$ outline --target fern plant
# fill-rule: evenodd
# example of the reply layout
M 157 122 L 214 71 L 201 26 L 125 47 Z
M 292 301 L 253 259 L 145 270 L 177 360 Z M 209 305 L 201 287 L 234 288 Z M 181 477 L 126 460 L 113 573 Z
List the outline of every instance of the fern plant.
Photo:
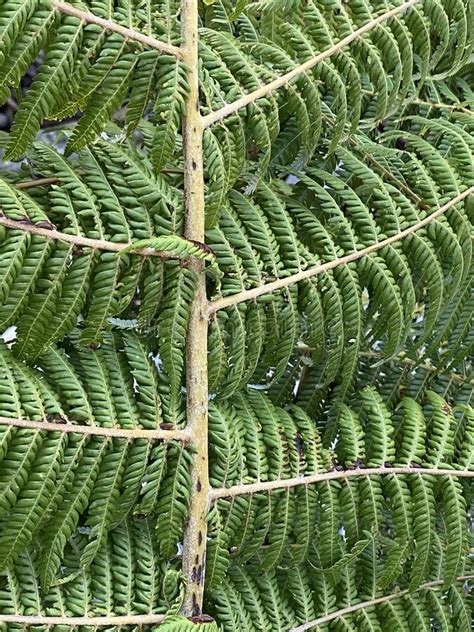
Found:
M 0 595 L 1 630 L 93 631 L 148 630 L 387 632 L 470 631 L 472 618 L 474 429 L 473 390 L 473 119 L 472 5 L 466 0 L 180 0 L 71 0 L 2 0 L 0 7 L 0 98 L 17 109 L 11 131 L 0 136 L 4 161 L 0 169 Z M 33 63 L 37 71 L 27 90 L 23 78 Z

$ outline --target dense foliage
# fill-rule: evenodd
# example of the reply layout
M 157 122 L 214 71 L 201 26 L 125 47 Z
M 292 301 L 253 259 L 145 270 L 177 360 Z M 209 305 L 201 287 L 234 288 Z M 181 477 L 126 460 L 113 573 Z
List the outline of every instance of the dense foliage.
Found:
M 0 136 L 0 410 L 0 630 L 160 630 L 374 632 L 470 631 L 473 576 L 474 375 L 472 370 L 473 332 L 474 103 L 473 10 L 468 0 L 263 0 L 259 1 L 137 0 L 1 0 L 0 5 L 0 100 L 16 110 L 10 131 Z M 207 323 L 207 352 L 192 346 L 199 318 Z M 194 389 L 206 373 L 209 384 L 196 417 Z M 199 81 L 198 126 L 193 131 L 193 80 Z M 201 239 L 191 227 L 204 209 L 206 234 Z M 198 36 L 198 63 L 191 64 L 193 36 Z M 197 32 L 189 18 L 198 2 Z

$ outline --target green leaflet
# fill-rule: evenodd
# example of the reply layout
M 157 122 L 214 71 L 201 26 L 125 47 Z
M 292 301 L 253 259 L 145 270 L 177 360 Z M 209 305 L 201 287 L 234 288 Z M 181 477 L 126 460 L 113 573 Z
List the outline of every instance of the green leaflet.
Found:
M 47 117 L 49 112 L 59 100 L 60 91 L 72 69 L 74 58 L 78 51 L 82 36 L 82 30 L 78 21 L 70 16 L 58 29 L 55 41 L 48 49 L 41 70 L 36 76 L 29 92 L 15 121 L 7 151 L 7 156 L 14 159 L 21 157 L 38 132 L 42 121 Z
M 173 445 L 168 452 L 168 465 L 169 469 L 166 473 L 161 484 L 160 496 L 157 502 L 156 509 L 159 516 L 155 535 L 161 555 L 168 559 L 176 554 L 178 545 L 181 539 L 186 518 L 190 492 L 190 472 L 191 454 L 181 445 Z
M 90 564 L 100 546 L 104 542 L 106 535 L 112 525 L 113 508 L 117 506 L 118 502 L 119 487 L 124 476 L 125 461 L 128 447 L 127 442 L 118 440 L 109 453 L 105 455 L 98 473 L 98 481 L 95 485 L 91 496 L 86 525 L 89 529 L 89 541 L 81 556 L 81 566 L 86 567 Z M 119 523 L 122 517 L 119 513 Z
M 139 56 L 136 66 L 136 71 L 133 75 L 130 86 L 130 90 L 131 96 L 128 104 L 126 117 L 127 127 L 130 132 L 137 127 L 156 91 L 156 85 L 157 71 L 159 67 L 160 61 L 159 55 L 154 51 L 143 51 Z
M 210 228 L 214 227 L 218 219 L 222 207 L 225 203 L 227 193 L 233 183 L 232 173 L 233 145 L 231 135 L 231 131 L 224 127 L 224 142 L 219 143 L 215 134 L 210 130 L 206 130 L 203 139 L 203 149 L 209 181 L 206 203 L 206 226 Z
M 155 130 L 153 140 L 151 158 L 156 170 L 160 171 L 172 157 L 176 142 L 180 121 L 184 111 L 184 100 L 188 90 L 186 80 L 186 69 L 173 57 L 161 56 L 157 74 L 156 90 L 159 95 L 154 107 Z
M 190 305 L 195 289 L 195 275 L 193 271 L 183 267 L 177 262 L 169 262 L 166 273 L 165 286 L 165 297 L 158 320 L 158 332 L 161 345 L 160 358 L 169 381 L 169 393 L 170 397 L 169 408 L 173 408 L 177 402 L 182 383 L 182 375 L 184 368 L 184 362 L 183 351 L 185 347 L 186 333 L 190 312 Z
M 18 85 L 28 67 L 31 59 L 35 58 L 44 43 L 54 20 L 54 14 L 43 7 L 37 7 L 36 11 L 28 16 L 28 21 L 24 24 L 22 36 L 17 38 L 14 44 L 7 53 L 3 53 L 0 69 L 0 99 L 3 103 L 8 99 L 9 87 Z M 33 7 L 34 2 L 26 3 L 18 3 L 19 10 L 23 12 Z M 3 26 L 2 31 L 2 38 L 5 46 L 7 39 L 7 27 Z M 9 25 L 18 21 L 16 16 Z
M 467 539 L 464 529 L 466 509 L 465 500 L 462 494 L 461 486 L 457 480 L 448 480 L 443 482 L 443 487 L 442 492 L 445 505 L 446 529 L 447 547 L 444 559 L 444 587 L 451 585 L 457 575 L 463 572 L 466 557 L 467 543 Z
M 184 260 L 194 257 L 210 263 L 210 269 L 218 279 L 220 275 L 220 271 L 214 254 L 205 245 L 173 235 L 146 239 L 135 242 L 124 248 L 120 251 L 120 255 L 142 249 L 146 250 L 149 249 L 153 251 Z
M 412 495 L 414 504 L 413 523 L 414 533 L 417 538 L 418 549 L 418 553 L 413 563 L 411 571 L 411 587 L 417 586 L 423 579 L 427 573 L 434 545 L 434 537 L 432 525 L 434 513 L 434 507 L 433 486 L 431 480 L 424 481 L 420 476 L 413 480 Z M 424 520 L 424 528 L 422 525 L 422 520 Z
M 219 628 L 216 622 L 210 621 L 206 621 L 205 617 L 201 617 L 202 620 L 197 622 L 191 622 L 186 618 L 179 616 L 171 616 L 164 621 L 161 625 L 162 629 L 167 630 L 170 632 L 191 632 L 196 629 L 201 629 L 207 632 L 217 632 Z
M 334 564 L 328 568 L 318 569 L 325 575 L 329 575 L 332 582 L 336 583 L 342 569 L 353 560 L 357 558 L 371 542 L 372 534 L 366 532 L 363 534 L 365 538 L 357 542 L 351 550 L 342 557 Z
M 66 153 L 69 154 L 82 148 L 96 138 L 120 103 L 130 84 L 136 61 L 136 55 L 126 53 L 115 63 L 100 86 L 100 92 L 94 92 L 90 98 L 92 102 L 87 108 L 85 113 L 74 130 L 68 143 Z
M 60 567 L 67 541 L 76 528 L 80 515 L 87 505 L 94 484 L 99 472 L 100 465 L 105 455 L 107 444 L 99 439 L 93 441 L 84 452 L 78 465 L 78 471 L 71 486 L 70 484 L 63 509 L 56 514 L 51 520 L 44 538 L 44 546 L 42 558 L 40 564 L 43 585 L 48 586 L 52 584 Z

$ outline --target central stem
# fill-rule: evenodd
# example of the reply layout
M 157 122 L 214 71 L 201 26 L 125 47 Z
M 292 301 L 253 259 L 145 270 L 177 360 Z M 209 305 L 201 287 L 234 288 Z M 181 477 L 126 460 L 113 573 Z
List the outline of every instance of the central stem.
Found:
M 207 528 L 206 519 L 209 491 L 208 460 L 208 397 L 207 374 L 207 325 L 208 315 L 204 261 L 193 260 L 190 266 L 197 276 L 196 292 L 192 304 L 186 344 L 186 375 L 187 427 L 194 452 L 189 510 L 189 515 L 184 537 L 183 572 L 186 579 L 186 589 L 182 612 L 186 616 L 198 616 L 202 613 Z M 203 158 L 202 144 L 203 140 L 203 129 L 199 103 L 198 51 L 198 0 L 183 0 L 181 18 L 183 43 L 182 48 L 183 60 L 188 69 L 189 92 L 187 96 L 183 130 L 185 211 L 185 235 L 187 239 L 204 242 L 205 220 Z

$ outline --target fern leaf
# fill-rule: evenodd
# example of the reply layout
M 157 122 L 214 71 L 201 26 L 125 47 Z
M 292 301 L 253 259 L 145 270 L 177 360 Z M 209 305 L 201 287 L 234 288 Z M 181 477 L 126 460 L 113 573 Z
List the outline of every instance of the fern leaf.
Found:
M 113 522 L 117 508 L 119 497 L 119 488 L 124 475 L 125 463 L 129 447 L 126 441 L 118 442 L 112 446 L 112 450 L 104 456 L 98 474 L 97 482 L 91 496 L 86 525 L 89 529 L 89 541 L 81 556 L 81 566 L 86 567 L 90 564 L 98 549 L 104 541 L 106 534 Z
M 139 55 L 135 71 L 130 84 L 130 97 L 127 109 L 126 117 L 127 129 L 130 132 L 137 128 L 146 110 L 147 106 L 154 96 L 156 89 L 157 71 L 162 60 L 155 51 L 143 51 Z
M 155 537 L 158 541 L 161 554 L 167 558 L 169 558 L 177 553 L 177 546 L 180 539 L 187 512 L 187 505 L 189 501 L 190 487 L 189 469 L 191 456 L 182 446 L 173 445 L 169 450 L 167 459 L 169 469 L 163 480 L 156 509 L 160 518 L 157 525 Z
M 72 69 L 82 38 L 82 31 L 80 23 L 73 17 L 64 20 L 57 30 L 55 43 L 48 47 L 40 72 L 36 76 L 29 92 L 22 104 L 22 107 L 15 119 L 6 155 L 14 159 L 21 157 L 38 132 L 42 121 L 48 114 L 60 97 L 60 91 Z
M 126 53 L 120 57 L 101 84 L 98 92 L 94 92 L 90 98 L 92 104 L 87 104 L 84 114 L 75 128 L 68 143 L 66 151 L 67 155 L 80 149 L 95 139 L 118 106 L 129 87 L 136 62 L 136 56 L 131 53 Z
M 79 462 L 78 472 L 64 499 L 63 508 L 51 519 L 44 537 L 44 546 L 40 563 L 40 571 L 43 585 L 50 586 L 53 582 L 59 569 L 68 538 L 72 535 L 77 525 L 80 515 L 87 505 L 102 462 L 104 460 L 107 448 L 107 443 L 99 439 L 91 439 L 90 443 L 86 446 Z
M 171 407 L 176 400 L 181 386 L 182 372 L 184 368 L 184 359 L 182 355 L 185 341 L 187 323 L 189 316 L 189 305 L 193 295 L 195 283 L 195 279 L 192 272 L 173 262 L 172 266 L 168 266 L 167 279 L 169 286 L 165 285 L 165 297 L 158 322 L 161 345 L 161 356 L 164 368 L 170 381 L 170 389 Z
M 176 141 L 180 120 L 184 110 L 184 99 L 187 92 L 187 86 L 184 67 L 173 57 L 161 56 L 158 71 L 156 89 L 159 96 L 155 104 L 154 113 L 156 124 L 156 130 L 153 138 L 152 161 L 156 170 L 160 171 L 172 156 Z

